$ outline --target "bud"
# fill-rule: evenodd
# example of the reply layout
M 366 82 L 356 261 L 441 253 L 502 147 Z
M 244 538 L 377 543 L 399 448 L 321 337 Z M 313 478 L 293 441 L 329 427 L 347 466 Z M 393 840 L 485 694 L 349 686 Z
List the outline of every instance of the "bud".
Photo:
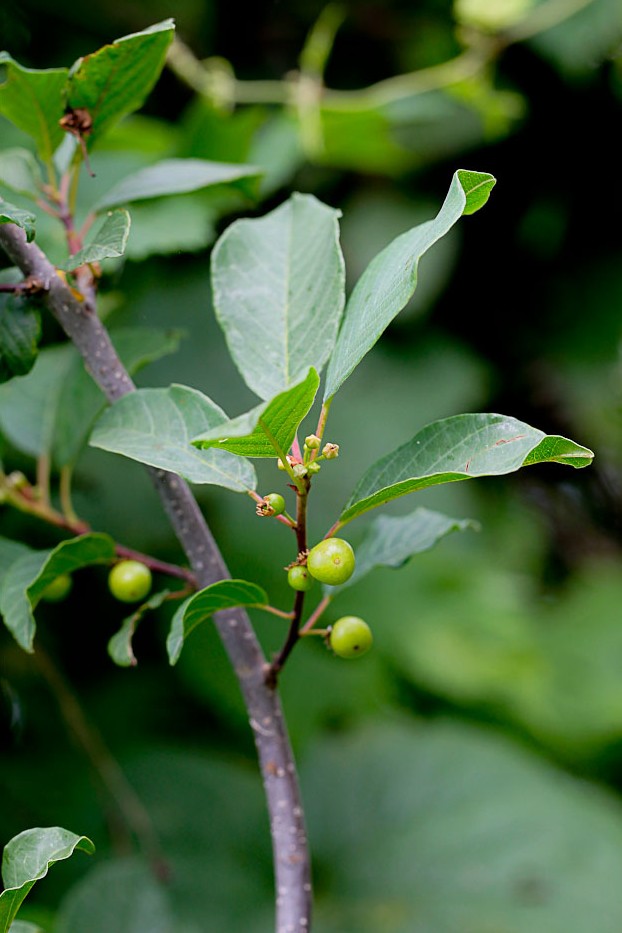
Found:
M 322 454 L 325 459 L 334 459 L 338 457 L 339 453 L 339 444 L 327 443 L 322 450 Z
M 305 439 L 305 445 L 309 450 L 318 449 L 322 440 L 314 434 L 309 434 Z
M 321 465 L 315 461 L 311 461 L 307 466 L 307 472 L 311 475 L 319 473 L 321 469 Z
M 301 463 L 295 463 L 293 466 L 293 472 L 295 477 L 301 478 L 307 475 L 308 467 Z
M 279 470 L 285 471 L 286 469 L 285 465 L 284 465 L 282 460 L 279 458 L 277 461 L 277 466 Z M 290 456 L 287 456 L 287 461 L 291 468 L 292 467 L 294 463 L 294 459 Z

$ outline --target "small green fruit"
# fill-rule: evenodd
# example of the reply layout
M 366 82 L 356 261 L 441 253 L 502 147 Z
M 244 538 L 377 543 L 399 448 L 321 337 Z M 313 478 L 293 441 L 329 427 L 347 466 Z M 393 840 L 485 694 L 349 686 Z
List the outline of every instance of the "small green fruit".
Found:
M 347 541 L 337 538 L 330 538 L 320 541 L 309 553 L 307 559 L 307 569 L 313 577 L 323 583 L 334 586 L 342 584 L 352 576 L 355 568 L 355 557 L 353 549 Z
M 282 495 L 276 493 L 272 493 L 264 497 L 265 501 L 272 510 L 272 514 L 279 515 L 285 511 L 285 501 Z
M 288 570 L 288 583 L 294 590 L 301 591 L 307 591 L 313 586 L 313 579 L 308 572 L 306 567 L 299 565 L 295 565 Z
M 285 511 L 285 501 L 282 495 L 276 493 L 272 493 L 267 495 L 257 502 L 256 513 L 259 517 L 268 517 L 280 515 Z
M 338 620 L 331 628 L 329 638 L 330 646 L 336 655 L 346 659 L 350 659 L 362 656 L 371 648 L 373 641 L 372 631 L 364 620 L 356 616 L 345 616 Z
M 151 589 L 152 581 L 151 571 L 147 566 L 136 560 L 126 560 L 118 563 L 111 569 L 108 579 L 108 586 L 113 596 L 120 601 L 130 603 L 137 602 L 145 598 Z
M 72 577 L 67 573 L 62 573 L 49 583 L 41 594 L 41 599 L 50 602 L 59 602 L 65 599 L 71 590 L 73 583 Z

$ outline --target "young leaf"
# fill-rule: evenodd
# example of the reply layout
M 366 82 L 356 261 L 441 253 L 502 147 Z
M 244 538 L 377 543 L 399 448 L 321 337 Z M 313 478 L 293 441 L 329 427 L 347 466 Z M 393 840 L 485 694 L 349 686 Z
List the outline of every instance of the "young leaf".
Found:
M 45 876 L 52 865 L 71 856 L 76 849 L 93 854 L 96 848 L 88 837 L 76 835 L 60 827 L 47 827 L 27 830 L 12 838 L 4 849 L 2 864 L 2 878 L 5 889 L 0 896 L 0 933 L 6 933 L 16 928 L 11 925 L 23 901 L 36 882 Z
M 67 106 L 72 110 L 87 110 L 93 126 L 85 136 L 89 146 L 99 139 L 111 126 L 125 116 L 140 108 L 157 80 L 164 65 L 167 48 L 172 40 L 174 31 L 174 21 L 170 19 L 154 25 L 140 32 L 123 37 L 91 54 L 79 59 L 70 70 L 67 87 Z
M 177 662 L 185 640 L 196 627 L 216 612 L 240 606 L 251 607 L 259 607 L 267 605 L 268 599 L 266 592 L 257 585 L 243 580 L 227 579 L 215 583 L 198 592 L 179 607 L 172 620 L 167 642 L 167 650 L 170 664 L 173 665 Z
M 338 213 L 309 195 L 294 194 L 289 200 L 263 218 L 239 220 L 229 226 L 216 245 L 212 254 L 212 278 L 215 313 L 224 333 L 232 358 L 248 386 L 262 399 L 270 399 L 299 380 L 311 365 L 320 372 L 333 349 L 344 304 L 344 265 L 338 239 Z
M 0 197 L 0 224 L 12 223 L 24 229 L 28 243 L 32 241 L 35 235 L 35 223 L 36 219 L 35 215 L 25 210 L 19 208 Z
M 477 523 L 471 520 L 454 519 L 437 512 L 422 508 L 418 508 L 408 515 L 399 517 L 378 516 L 370 525 L 361 543 L 356 550 L 356 566 L 354 574 L 340 589 L 356 583 L 376 566 L 385 566 L 395 568 L 400 567 L 416 554 L 432 548 L 439 540 L 452 532 L 478 528 Z
M 424 428 L 406 444 L 384 457 L 371 467 L 358 483 L 339 520 L 343 524 L 371 509 L 401 496 L 429 486 L 482 476 L 507 474 L 527 465 L 543 462 L 555 462 L 581 468 L 590 464 L 594 456 L 592 451 L 560 436 L 548 436 L 524 423 L 504 415 L 482 413 L 460 415 L 434 422 Z
M 51 550 L 30 551 L 12 563 L 4 575 L 0 584 L 0 610 L 6 625 L 20 646 L 30 654 L 33 650 L 33 644 L 36 628 L 33 611 L 46 587 L 60 574 L 71 573 L 80 568 L 91 564 L 111 562 L 115 555 L 114 541 L 106 534 L 92 533 L 64 541 Z
M 131 219 L 127 210 L 118 209 L 113 211 L 109 211 L 105 219 L 97 231 L 85 246 L 67 259 L 61 267 L 67 271 L 72 271 L 82 265 L 97 262 L 109 258 L 117 258 L 124 254 L 130 229 Z
M 103 196 L 93 209 L 97 212 L 142 200 L 186 193 L 217 185 L 232 185 L 240 189 L 249 196 L 255 195 L 259 177 L 263 174 L 261 169 L 247 165 L 221 163 L 189 158 L 178 158 L 164 160 L 126 177 Z
M 418 263 L 422 255 L 455 224 L 461 216 L 473 213 L 485 204 L 496 181 L 490 174 L 459 170 L 454 175 L 446 198 L 436 218 L 418 226 L 398 237 L 373 259 L 359 280 L 348 301 L 342 326 L 328 367 L 324 399 L 330 399 L 373 346 L 390 323 L 409 301 L 417 286 Z
M 42 182 L 41 173 L 37 162 L 33 154 L 29 150 L 18 148 L 12 148 L 0 153 L 0 184 L 19 194 L 33 198 L 37 198 Z
M 39 312 L 32 303 L 18 298 L 0 296 L 0 381 L 23 375 L 31 370 L 36 360 L 41 327 Z
M 63 131 L 59 124 L 64 112 L 63 92 L 69 71 L 65 68 L 37 70 L 22 67 L 5 52 L 0 52 L 0 66 L 6 68 L 6 79 L 0 86 L 0 112 L 17 127 L 34 139 L 38 154 L 46 166 L 51 164 L 53 152 L 63 139 Z
M 124 667 L 135 666 L 137 662 L 133 651 L 132 640 L 137 627 L 145 613 L 159 608 L 170 595 L 170 591 L 166 589 L 154 594 L 133 613 L 124 620 L 119 631 L 109 639 L 107 651 L 110 657 L 117 665 Z
M 173 385 L 166 389 L 144 389 L 126 395 L 105 411 L 97 423 L 90 440 L 91 445 L 170 472 L 176 473 L 193 483 L 218 485 L 239 492 L 245 492 L 256 487 L 256 476 L 251 464 L 222 450 L 201 451 L 191 445 L 191 439 L 208 424 L 214 426 L 227 420 L 225 413 L 206 396 L 194 389 L 179 385 Z
M 265 403 L 238 417 L 225 422 L 192 439 L 193 445 L 200 448 L 216 447 L 241 456 L 254 458 L 273 457 L 287 454 L 300 424 L 312 406 L 319 384 L 319 377 L 315 369 L 311 368 L 306 378 L 301 382 L 278 395 L 269 402 Z

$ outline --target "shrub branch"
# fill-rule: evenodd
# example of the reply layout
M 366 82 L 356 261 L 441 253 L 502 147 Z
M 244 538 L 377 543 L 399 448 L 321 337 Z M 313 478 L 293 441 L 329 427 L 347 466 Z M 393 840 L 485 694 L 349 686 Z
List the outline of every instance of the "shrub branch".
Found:
M 270 818 L 276 887 L 276 932 L 281 933 L 310 930 L 311 897 L 310 861 L 297 774 L 278 693 L 266 681 L 266 661 L 246 613 L 239 608 L 216 613 L 214 620 L 240 684 L 256 744 Z M 47 306 L 82 355 L 87 369 L 109 401 L 113 402 L 136 388 L 118 357 L 105 328 L 97 316 L 91 299 L 79 300 L 36 243 L 27 243 L 23 230 L 11 223 L 0 225 L 0 245 L 25 277 L 35 277 L 42 285 Z M 204 587 L 231 576 L 194 497 L 185 481 L 171 473 L 148 467 L 148 472 L 200 586 Z

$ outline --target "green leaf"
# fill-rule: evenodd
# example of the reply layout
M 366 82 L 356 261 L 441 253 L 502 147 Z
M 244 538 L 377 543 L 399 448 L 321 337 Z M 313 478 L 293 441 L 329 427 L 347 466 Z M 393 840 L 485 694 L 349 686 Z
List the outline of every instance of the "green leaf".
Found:
M 173 617 L 167 641 L 167 649 L 170 665 L 176 664 L 185 640 L 197 626 L 219 611 L 241 606 L 249 607 L 260 607 L 269 604 L 266 592 L 257 585 L 243 580 L 229 579 L 216 582 L 195 594 L 180 606 Z
M 231 164 L 188 158 L 175 158 L 161 161 L 124 178 L 100 199 L 94 208 L 97 212 L 137 201 L 192 192 L 211 186 L 227 184 L 237 187 L 250 196 L 255 195 L 258 180 L 262 173 L 261 169 L 249 165 Z
M 564 437 L 550 436 L 515 419 L 501 415 L 481 413 L 460 415 L 434 422 L 421 430 L 406 444 L 384 457 L 371 467 L 359 482 L 340 517 L 343 524 L 371 509 L 401 496 L 430 486 L 477 477 L 510 473 L 524 466 L 542 462 L 555 462 L 579 468 L 587 466 L 593 461 L 593 452 Z
M 0 224 L 12 223 L 25 230 L 27 241 L 30 242 L 35 238 L 35 225 L 36 219 L 35 215 L 28 211 L 19 208 L 0 197 Z
M 378 516 L 370 525 L 361 543 L 356 550 L 356 568 L 351 578 L 341 586 L 340 590 L 355 583 L 377 566 L 400 567 L 416 554 L 430 549 L 442 538 L 451 532 L 472 529 L 477 530 L 479 526 L 475 521 L 454 519 L 437 512 L 422 508 L 418 508 L 406 516 L 396 517 Z
M 418 264 L 422 255 L 453 226 L 462 215 L 474 213 L 485 203 L 496 180 L 490 174 L 459 170 L 454 175 L 447 196 L 436 218 L 418 226 L 398 237 L 373 259 L 359 280 L 349 299 L 341 329 L 328 367 L 324 399 L 330 399 L 373 346 L 390 323 L 410 300 L 417 286 Z
M 62 573 L 71 573 L 80 568 L 94 563 L 108 563 L 114 559 L 115 549 L 113 540 L 106 534 L 92 533 L 64 541 L 51 550 L 30 551 L 10 565 L 0 584 L 0 611 L 7 627 L 22 648 L 31 654 L 36 628 L 33 611 L 47 585 Z
M 8 439 L 20 450 L 34 457 L 52 453 L 56 466 L 60 467 L 74 463 L 88 438 L 93 422 L 106 405 L 105 397 L 86 370 L 78 351 L 69 345 L 46 348 L 40 353 L 34 368 L 26 377 L 15 379 L 0 388 L 0 427 Z M 177 350 L 181 332 L 146 328 L 123 328 L 112 332 L 111 337 L 122 361 L 132 375 L 147 364 Z
M 115 123 L 125 116 L 140 108 L 157 80 L 165 63 L 166 51 L 173 37 L 174 25 L 173 20 L 169 19 L 137 33 L 123 37 L 91 54 L 79 59 L 70 70 L 67 87 L 67 106 L 74 110 L 83 108 L 87 110 L 93 122 L 91 131 L 86 138 L 90 147 L 95 142 Z
M 315 369 L 311 368 L 306 378 L 301 382 L 278 395 L 273 399 L 236 418 L 227 421 L 192 439 L 193 445 L 202 448 L 217 447 L 240 456 L 255 458 L 273 457 L 287 454 L 300 424 L 312 406 L 319 384 L 319 377 Z
M 216 245 L 212 254 L 212 277 L 215 313 L 224 332 L 231 355 L 245 382 L 261 399 L 269 399 L 299 380 L 311 365 L 320 372 L 333 349 L 344 304 L 344 264 L 338 240 L 338 213 L 309 195 L 294 194 L 289 200 L 263 218 L 239 220 L 229 226 Z
M 130 229 L 131 220 L 128 211 L 121 209 L 109 212 L 101 225 L 91 239 L 85 246 L 63 263 L 62 268 L 68 271 L 72 271 L 82 265 L 101 261 L 105 259 L 119 257 L 124 254 Z
M 56 413 L 52 450 L 54 462 L 59 467 L 75 463 L 81 451 L 86 444 L 94 421 L 107 404 L 103 394 L 86 369 L 80 355 L 76 352 L 72 357 L 62 382 Z M 153 328 L 129 327 L 113 330 L 110 335 L 121 360 L 131 376 L 149 364 L 177 351 L 182 335 L 181 331 L 165 330 Z
M 622 900 L 618 880 L 622 867 L 622 808 L 614 795 L 553 765 L 495 731 L 448 721 L 389 722 L 384 720 L 355 731 L 341 731 L 312 747 L 302 774 L 311 834 L 311 847 L 331 882 L 318 906 L 317 927 L 325 933 L 379 933 L 502 933 L 613 933 L 622 927 Z
M 6 69 L 6 78 L 0 85 L 0 112 L 17 127 L 34 139 L 38 154 L 45 164 L 50 165 L 53 153 L 63 138 L 64 133 L 59 124 L 64 112 L 63 92 L 69 71 L 65 68 L 37 70 L 22 67 L 5 52 L 0 52 L 0 67 Z
M 131 211 L 132 223 L 132 232 L 128 242 L 126 257 L 139 262 L 152 255 L 171 255 L 186 252 L 196 252 L 208 246 L 216 238 L 215 223 L 217 214 L 196 195 L 190 194 L 171 198 L 164 198 L 133 203 Z
M 181 925 L 177 919 L 177 910 L 172 907 L 172 884 L 163 884 L 155 875 L 153 868 L 146 859 L 136 855 L 99 861 L 85 876 L 72 886 L 62 902 L 54 928 L 56 933 L 112 933 L 110 921 L 114 917 L 114 933 L 181 933 Z M 170 851 L 167 844 L 166 864 L 171 866 Z M 160 809 L 157 803 L 148 807 L 150 813 Z M 185 876 L 186 864 L 181 867 L 181 875 Z M 177 865 L 170 871 L 178 876 Z M 186 798 L 186 789 L 180 796 Z
M 145 613 L 159 608 L 170 595 L 171 591 L 163 590 L 154 594 L 133 613 L 124 620 L 120 629 L 108 642 L 108 654 L 115 663 L 122 667 L 136 666 L 137 662 L 133 651 L 132 640 L 137 627 Z
M 69 858 L 77 848 L 91 855 L 96 849 L 91 840 L 84 836 L 78 836 L 60 827 L 47 827 L 26 830 L 10 840 L 4 850 L 2 864 L 2 877 L 5 889 L 0 896 L 0 933 L 7 933 L 23 901 L 36 882 L 46 876 L 49 868 L 57 862 Z
M 49 451 L 51 447 L 59 395 L 67 368 L 72 357 L 77 353 L 72 346 L 66 344 L 47 348 L 40 352 L 32 371 L 27 376 L 14 379 L 0 387 L 0 429 L 17 449 L 36 458 Z
M 0 185 L 5 186 L 15 192 L 32 198 L 36 198 L 43 183 L 38 163 L 32 153 L 28 150 L 20 148 L 7 149 L 0 153 Z
M 191 439 L 207 425 L 216 425 L 227 420 L 224 412 L 206 396 L 194 389 L 179 385 L 173 385 L 165 389 L 143 389 L 125 396 L 104 412 L 96 425 L 90 440 L 92 446 L 113 452 L 145 464 L 176 473 L 193 483 L 218 485 L 239 492 L 245 492 L 256 487 L 256 477 L 251 464 L 222 450 L 201 451 L 191 445 Z
M 0 381 L 28 373 L 34 365 L 37 356 L 41 325 L 39 311 L 29 301 L 13 297 L 0 296 Z
M 5 538 L 0 537 L 0 587 L 1 587 L 4 576 L 12 564 L 21 557 L 30 552 L 29 548 L 20 542 Z

